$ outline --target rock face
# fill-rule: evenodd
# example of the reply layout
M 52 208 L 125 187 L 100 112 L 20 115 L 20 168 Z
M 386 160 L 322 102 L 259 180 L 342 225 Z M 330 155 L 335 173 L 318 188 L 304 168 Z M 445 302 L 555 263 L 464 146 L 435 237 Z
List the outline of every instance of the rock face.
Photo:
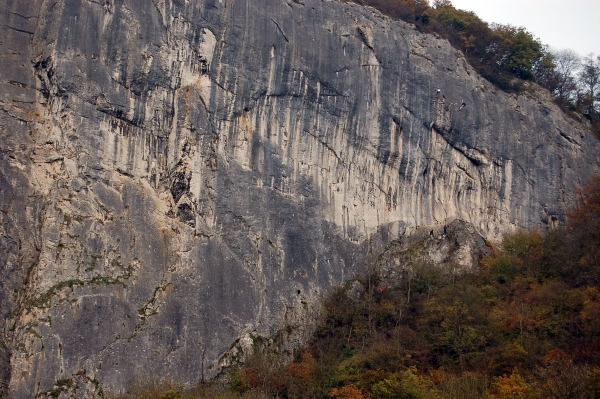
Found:
M 269 336 L 289 324 L 291 345 L 302 341 L 319 295 L 353 275 L 368 261 L 363 254 L 380 252 L 388 242 L 410 234 L 420 226 L 440 225 L 459 218 L 490 239 L 496 239 L 506 230 L 560 222 L 574 186 L 600 170 L 599 143 L 580 124 L 564 116 L 539 89 L 517 97 L 497 90 L 477 74 L 446 41 L 416 32 L 411 25 L 384 17 L 369 8 L 325 0 L 4 0 L 0 5 L 0 306 L 3 321 L 0 345 L 0 395 L 21 398 L 77 390 L 92 398 L 98 385 L 115 392 L 125 389 L 134 377 L 157 373 L 191 385 L 216 374 L 230 346 L 241 337 Z
M 421 228 L 405 239 L 391 241 L 386 247 L 369 266 L 376 268 L 383 287 L 398 287 L 407 291 L 411 280 L 416 276 L 421 276 L 427 272 L 440 278 L 449 280 L 461 274 L 471 272 L 476 268 L 481 257 L 490 255 L 490 248 L 472 225 L 460 220 L 455 220 L 449 224 L 432 229 L 426 228 Z

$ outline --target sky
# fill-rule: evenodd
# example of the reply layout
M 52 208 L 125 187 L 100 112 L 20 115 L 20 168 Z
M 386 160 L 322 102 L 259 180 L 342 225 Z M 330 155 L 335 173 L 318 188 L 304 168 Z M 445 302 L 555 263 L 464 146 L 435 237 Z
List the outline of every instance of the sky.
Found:
M 583 56 L 593 53 L 600 56 L 600 0 L 450 0 L 455 8 L 474 12 L 483 20 L 489 23 L 493 22 L 513 25 L 519 27 L 524 27 L 543 43 L 556 50 L 571 49 Z

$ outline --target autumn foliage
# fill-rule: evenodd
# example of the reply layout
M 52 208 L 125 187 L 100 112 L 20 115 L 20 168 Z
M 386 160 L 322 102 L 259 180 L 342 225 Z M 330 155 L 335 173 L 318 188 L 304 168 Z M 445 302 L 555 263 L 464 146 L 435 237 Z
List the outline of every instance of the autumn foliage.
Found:
M 600 398 L 600 287 L 598 253 L 600 246 L 600 177 L 595 177 L 577 192 L 577 200 L 564 226 L 548 231 L 521 231 L 510 234 L 483 259 L 475 272 L 459 275 L 444 273 L 442 269 L 417 263 L 410 264 L 412 279 L 393 286 L 383 281 L 375 268 L 370 268 L 364 275 L 337 288 L 324 300 L 322 317 L 311 342 L 296 354 L 294 363 L 285 364 L 272 352 L 258 348 L 255 354 L 242 365 L 229 371 L 224 389 L 212 391 L 208 383 L 198 396 L 178 391 L 182 397 L 261 398 L 407 399 L 476 398 L 487 399 Z
M 424 32 L 433 32 L 447 39 L 457 48 L 462 50 L 468 60 L 475 69 L 492 83 L 507 91 L 521 91 L 523 80 L 535 81 L 537 76 L 547 68 L 552 68 L 552 57 L 540 41 L 524 28 L 509 25 L 489 24 L 483 21 L 474 13 L 454 8 L 449 0 L 436 0 L 433 7 L 425 0 L 351 0 L 357 3 L 374 7 L 386 15 L 413 23 Z
M 331 398 L 342 399 L 364 399 L 369 398 L 369 395 L 362 392 L 359 388 L 352 384 L 344 386 L 340 388 L 333 388 L 330 394 Z
M 572 239 L 573 254 L 584 271 L 586 277 L 592 280 L 597 286 L 600 282 L 600 175 L 594 177 L 582 188 L 577 191 L 577 202 L 572 211 L 568 214 L 569 220 L 568 228 Z
M 318 373 L 299 373 L 304 392 L 313 392 L 315 397 L 356 398 L 600 398 L 600 288 L 598 254 L 600 246 L 600 177 L 595 177 L 577 192 L 577 201 L 564 226 L 548 231 L 521 231 L 510 234 L 480 262 L 480 268 L 475 273 L 452 277 L 441 273 L 420 273 L 417 266 L 409 299 L 406 286 L 390 286 L 383 283 L 375 270 L 371 270 L 355 282 L 336 289 L 325 301 L 325 313 L 309 349 Z M 305 358 L 301 357 L 295 367 L 304 371 Z M 356 294 L 357 281 L 362 289 Z

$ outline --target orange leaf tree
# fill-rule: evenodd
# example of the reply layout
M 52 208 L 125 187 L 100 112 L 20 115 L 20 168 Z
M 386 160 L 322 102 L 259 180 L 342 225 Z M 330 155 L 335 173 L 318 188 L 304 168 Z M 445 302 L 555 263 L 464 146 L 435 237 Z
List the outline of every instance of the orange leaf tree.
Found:
M 589 180 L 585 186 L 576 191 L 578 196 L 576 204 L 572 211 L 567 214 L 568 218 L 567 228 L 571 239 L 570 248 L 578 262 L 578 274 L 588 280 L 584 283 L 593 284 L 600 286 L 600 175 L 596 175 Z

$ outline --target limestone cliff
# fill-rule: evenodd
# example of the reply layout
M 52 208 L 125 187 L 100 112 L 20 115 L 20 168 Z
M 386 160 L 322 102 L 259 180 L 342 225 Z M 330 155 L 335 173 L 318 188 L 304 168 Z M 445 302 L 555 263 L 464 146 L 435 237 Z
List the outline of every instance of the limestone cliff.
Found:
M 0 307 L 3 323 L 0 344 L 0 394 L 23 399 L 50 391 L 66 381 L 92 397 L 98 383 L 110 390 L 123 390 L 137 374 L 158 374 L 197 384 L 204 363 L 206 378 L 215 374 L 232 344 L 241 337 L 270 336 L 286 324 L 292 327 L 291 345 L 302 341 L 319 295 L 359 271 L 369 250 L 377 254 L 387 243 L 422 227 L 461 219 L 492 240 L 507 230 L 560 222 L 575 186 L 600 169 L 600 145 L 582 125 L 562 114 L 545 93 L 532 87 L 525 95 L 510 95 L 498 90 L 476 74 L 463 57 L 444 40 L 416 32 L 411 25 L 384 17 L 371 9 L 328 0 L 4 0 L 0 5 Z

